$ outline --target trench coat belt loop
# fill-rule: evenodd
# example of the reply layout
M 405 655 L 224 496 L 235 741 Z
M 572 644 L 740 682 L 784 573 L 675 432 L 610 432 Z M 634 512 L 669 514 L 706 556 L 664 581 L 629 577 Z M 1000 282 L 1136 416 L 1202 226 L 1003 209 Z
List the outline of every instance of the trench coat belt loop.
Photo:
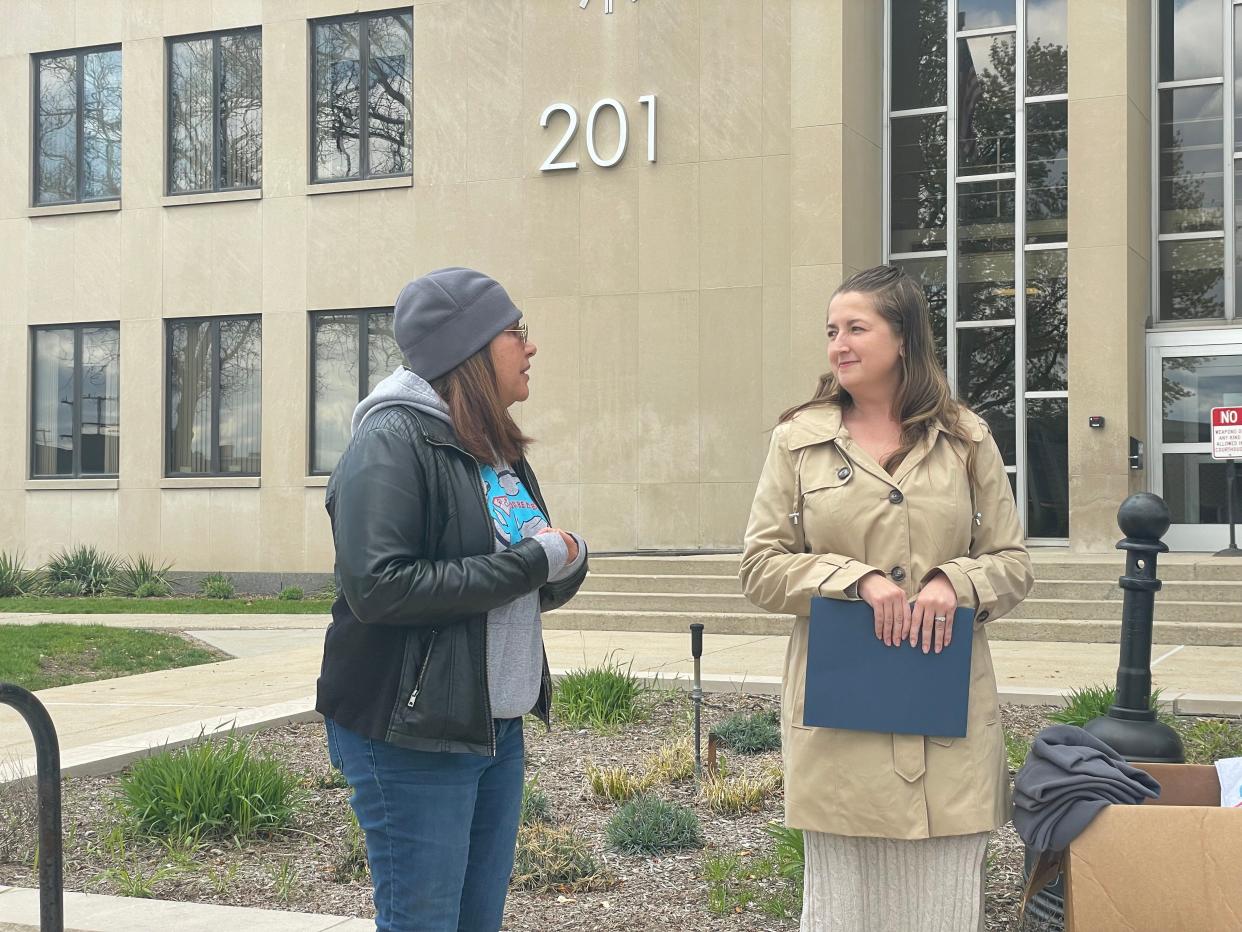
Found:
M 894 771 L 907 782 L 912 783 L 922 777 L 925 772 L 925 740 L 922 735 L 894 734 L 892 738 L 893 744 L 893 761 Z

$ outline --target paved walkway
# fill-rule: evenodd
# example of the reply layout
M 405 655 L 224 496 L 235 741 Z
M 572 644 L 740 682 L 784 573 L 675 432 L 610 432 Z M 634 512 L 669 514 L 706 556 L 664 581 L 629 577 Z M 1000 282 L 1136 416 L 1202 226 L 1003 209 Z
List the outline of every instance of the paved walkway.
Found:
M 50 621 L 183 631 L 237 658 L 213 664 L 43 690 L 39 695 L 57 725 L 66 775 L 113 772 L 154 747 L 179 745 L 220 729 L 245 731 L 287 722 L 314 720 L 313 693 L 320 663 L 325 615 L 70 615 L 0 615 L 0 623 L 32 624 Z M 209 932 L 229 928 L 269 932 L 360 932 L 374 928 L 372 922 L 342 917 L 68 893 L 65 899 L 68 932 Z M 1002 701 L 1036 704 L 1056 702 L 1068 688 L 1113 681 L 1118 661 L 1117 645 L 1004 641 L 991 643 Z M 649 682 L 687 687 L 693 670 L 688 634 L 560 630 L 544 632 L 553 673 L 614 660 L 627 665 Z M 1165 698 L 1183 712 L 1242 714 L 1242 648 L 1169 646 L 1153 649 L 1153 677 Z M 705 689 L 778 692 L 787 638 L 707 634 L 701 666 Z M 15 770 L 33 773 L 32 742 L 24 722 L 12 709 L 0 708 L 0 781 Z M 0 886 L 0 932 L 34 932 L 38 927 L 38 891 Z
M 180 744 L 216 730 L 247 730 L 277 723 L 314 719 L 313 698 L 327 616 L 57 615 L 57 621 L 183 630 L 237 658 L 219 663 L 50 689 L 39 693 L 58 729 L 64 768 L 70 774 L 111 772 L 153 747 Z M 1117 645 L 998 640 L 992 650 L 1003 702 L 1054 703 L 1067 689 L 1114 680 L 1118 659 Z M 545 632 L 550 665 L 555 672 L 599 664 L 610 657 L 655 683 L 688 686 L 693 670 L 688 634 L 555 630 Z M 1242 648 L 1158 646 L 1153 652 L 1153 682 L 1182 712 L 1242 714 Z M 702 673 L 705 689 L 778 692 L 787 637 L 779 636 L 709 635 L 705 637 Z M 32 743 L 24 721 L 11 709 L 0 708 L 0 766 L 32 768 Z M 26 624 L 50 620 L 46 615 L 6 615 L 0 623 Z

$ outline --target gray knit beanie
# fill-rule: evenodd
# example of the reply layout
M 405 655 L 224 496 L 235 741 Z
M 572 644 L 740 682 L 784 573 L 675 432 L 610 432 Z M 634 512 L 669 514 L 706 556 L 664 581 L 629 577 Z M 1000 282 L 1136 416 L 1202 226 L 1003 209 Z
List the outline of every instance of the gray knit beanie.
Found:
M 493 279 L 473 269 L 453 267 L 433 271 L 407 284 L 398 296 L 394 310 L 394 335 L 408 367 L 425 380 L 431 381 L 449 372 L 484 347 L 500 332 L 515 325 L 522 315 L 501 285 Z

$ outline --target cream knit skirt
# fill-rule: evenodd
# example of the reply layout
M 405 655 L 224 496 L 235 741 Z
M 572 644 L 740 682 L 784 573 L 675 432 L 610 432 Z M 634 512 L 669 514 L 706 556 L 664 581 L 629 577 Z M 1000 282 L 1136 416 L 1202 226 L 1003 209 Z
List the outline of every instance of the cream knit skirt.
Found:
M 981 932 L 984 928 L 984 859 L 989 833 L 910 840 L 844 836 L 806 831 L 802 932 Z

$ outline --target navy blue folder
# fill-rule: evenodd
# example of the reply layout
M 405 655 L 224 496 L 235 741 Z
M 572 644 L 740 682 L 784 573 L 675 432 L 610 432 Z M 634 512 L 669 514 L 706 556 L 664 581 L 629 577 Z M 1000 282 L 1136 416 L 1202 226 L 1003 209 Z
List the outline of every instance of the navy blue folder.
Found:
M 957 608 L 951 644 L 939 654 L 905 643 L 891 648 L 875 636 L 873 611 L 865 602 L 817 598 L 811 600 L 805 692 L 804 725 L 853 730 L 963 738 L 966 733 L 974 615 L 974 609 Z

